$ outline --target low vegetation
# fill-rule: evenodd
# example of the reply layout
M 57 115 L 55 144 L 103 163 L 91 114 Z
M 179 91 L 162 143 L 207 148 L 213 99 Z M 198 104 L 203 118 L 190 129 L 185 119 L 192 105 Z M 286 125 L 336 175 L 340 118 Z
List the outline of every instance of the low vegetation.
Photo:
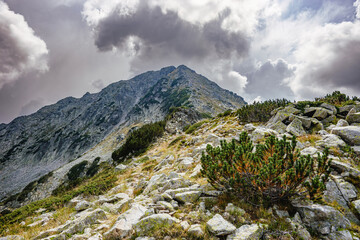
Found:
M 301 187 L 307 187 L 311 199 L 315 199 L 324 188 L 324 183 L 328 177 L 330 169 L 330 160 L 328 160 L 328 152 L 326 149 L 323 155 L 318 157 L 317 165 L 311 156 L 302 156 L 296 148 L 296 137 L 289 141 L 285 138 L 279 140 L 273 136 L 268 137 L 264 144 L 258 144 L 254 151 L 254 146 L 247 133 L 241 133 L 238 143 L 234 138 L 231 142 L 222 141 L 220 147 L 215 148 L 208 144 L 206 151 L 201 157 L 202 169 L 202 173 L 215 188 L 235 195 L 247 201 L 258 204 L 270 205 L 274 203 L 288 200 L 291 196 L 295 195 Z
M 185 131 L 186 134 L 191 134 L 193 133 L 198 129 L 205 123 L 208 121 L 205 120 L 201 121 L 189 126 L 187 126 L 182 130 Z
M 129 157 L 134 156 L 138 156 L 145 152 L 148 148 L 158 137 L 162 136 L 165 130 L 165 121 L 160 121 L 153 123 L 147 124 L 131 132 L 125 143 L 118 149 L 113 152 L 112 155 L 113 160 L 119 163 L 124 161 Z
M 290 103 L 290 101 L 285 99 L 277 99 L 275 100 L 269 100 L 262 102 L 256 102 L 252 104 L 243 106 L 243 107 L 237 110 L 237 114 L 239 121 L 240 122 L 244 123 L 257 122 L 266 122 L 272 117 L 271 112 L 275 109 L 280 108 L 278 107 L 283 107 Z
M 15 223 L 19 223 L 24 220 L 28 217 L 33 216 L 38 209 L 43 208 L 49 211 L 58 209 L 62 207 L 73 198 L 80 195 L 88 196 L 93 195 L 98 195 L 102 194 L 106 192 L 114 186 L 118 178 L 115 172 L 111 166 L 105 165 L 101 171 L 93 177 L 89 179 L 84 179 L 79 185 L 72 188 L 63 188 L 58 190 L 55 194 L 50 197 L 37 201 L 33 202 L 29 204 L 19 208 L 8 214 L 1 216 L 0 214 L 0 234 L 3 234 L 6 229 L 11 225 Z

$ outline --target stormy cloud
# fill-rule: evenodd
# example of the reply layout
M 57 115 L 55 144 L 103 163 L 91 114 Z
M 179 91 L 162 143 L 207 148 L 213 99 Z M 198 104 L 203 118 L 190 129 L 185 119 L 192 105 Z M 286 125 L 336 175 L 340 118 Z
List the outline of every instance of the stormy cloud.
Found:
M 114 48 L 126 49 L 129 43 L 128 40 L 132 37 L 137 37 L 137 52 L 141 52 L 139 58 L 143 57 L 147 58 L 153 55 L 154 52 L 162 52 L 165 54 L 176 54 L 181 57 L 201 59 L 215 52 L 219 58 L 229 58 L 234 51 L 239 56 L 243 56 L 247 54 L 249 47 L 249 39 L 243 34 L 239 32 L 229 32 L 221 27 L 222 23 L 229 15 L 232 10 L 226 9 L 219 14 L 218 17 L 202 25 L 194 24 L 180 18 L 176 12 L 170 10 L 165 12 L 158 6 L 150 7 L 146 1 L 141 1 L 135 11 L 130 14 L 121 14 L 117 8 L 106 17 L 98 22 L 95 28 L 95 45 L 102 51 L 112 50 Z
M 7 4 L 1 1 L 0 2 L 0 89 L 7 83 L 14 81 L 22 74 L 29 71 L 38 71 L 43 72 L 48 69 L 46 58 L 48 50 L 44 41 L 37 36 L 35 34 L 33 30 L 28 24 L 22 15 L 16 13 L 10 10 Z

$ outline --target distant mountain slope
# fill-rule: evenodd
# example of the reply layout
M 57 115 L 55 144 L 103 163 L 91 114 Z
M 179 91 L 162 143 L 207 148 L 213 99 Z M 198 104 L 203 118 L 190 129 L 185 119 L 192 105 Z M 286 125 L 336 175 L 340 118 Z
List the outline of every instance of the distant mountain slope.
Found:
M 68 97 L 52 105 L 44 107 L 37 112 L 28 116 L 20 117 L 8 124 L 0 124 L 0 199 L 23 188 L 30 182 L 76 158 L 98 143 L 114 129 L 137 122 L 145 122 L 161 120 L 167 113 L 170 107 L 183 105 L 191 107 L 199 112 L 213 115 L 230 108 L 234 109 L 246 104 L 241 97 L 227 90 L 222 89 L 218 85 L 185 66 L 182 65 L 176 68 L 172 66 L 164 68 L 158 71 L 150 71 L 135 77 L 127 81 L 121 81 L 112 84 L 95 94 L 86 94 L 81 98 Z

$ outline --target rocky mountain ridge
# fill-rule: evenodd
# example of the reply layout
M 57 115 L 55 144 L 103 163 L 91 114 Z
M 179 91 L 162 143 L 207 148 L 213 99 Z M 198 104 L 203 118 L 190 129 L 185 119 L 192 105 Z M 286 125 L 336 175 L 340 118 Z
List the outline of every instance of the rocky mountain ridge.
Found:
M 33 181 L 77 158 L 97 144 L 111 133 L 119 131 L 125 127 L 136 123 L 156 121 L 163 119 L 171 107 L 183 105 L 188 106 L 203 114 L 214 115 L 229 108 L 234 109 L 246 104 L 243 99 L 235 94 L 221 88 L 214 83 L 183 65 L 176 68 L 172 66 L 164 68 L 158 71 L 150 71 L 135 77 L 127 81 L 121 81 L 111 84 L 98 93 L 92 94 L 88 93 L 79 99 L 68 97 L 52 105 L 44 107 L 37 112 L 28 116 L 19 117 L 10 123 L 0 125 L 0 143 L 2 147 L 0 151 L 0 199 L 17 192 Z M 124 134 L 117 137 L 117 144 L 121 141 Z

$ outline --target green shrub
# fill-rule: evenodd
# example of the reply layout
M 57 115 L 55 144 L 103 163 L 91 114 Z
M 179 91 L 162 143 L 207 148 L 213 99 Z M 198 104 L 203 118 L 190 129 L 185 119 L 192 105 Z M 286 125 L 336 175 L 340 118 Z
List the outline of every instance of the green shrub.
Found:
M 83 161 L 75 165 L 71 168 L 67 174 L 67 176 L 70 181 L 74 181 L 79 178 L 81 174 L 85 169 L 85 168 L 88 163 L 87 161 Z
M 117 176 L 113 168 L 109 166 L 105 166 L 102 171 L 97 174 L 93 177 L 89 179 L 82 181 L 79 185 L 74 188 L 68 189 L 63 189 L 63 191 L 58 191 L 58 193 L 47 198 L 37 201 L 31 203 L 19 208 L 8 214 L 1 216 L 0 214 L 0 235 L 4 234 L 9 224 L 18 223 L 24 220 L 28 217 L 34 215 L 37 210 L 41 208 L 46 208 L 49 212 L 62 207 L 69 201 L 73 198 L 81 194 L 86 196 L 95 195 L 99 195 L 103 194 L 113 187 L 114 187 L 117 180 Z
M 184 136 L 180 136 L 176 138 L 169 143 L 168 147 L 174 146 L 176 144 L 180 141 L 184 139 L 186 137 Z
M 198 122 L 190 126 L 184 128 L 184 130 L 186 134 L 190 134 L 192 133 L 201 127 L 206 121 L 202 121 Z
M 340 92 L 341 91 L 335 91 L 331 94 L 327 94 L 326 96 L 318 98 L 315 98 L 315 101 L 323 102 L 331 104 L 339 107 L 340 106 L 341 106 L 355 103 L 353 102 L 359 99 L 357 97 L 353 97 L 351 98 L 345 94 Z
M 86 173 L 86 176 L 92 177 L 93 176 L 98 172 L 100 166 L 99 165 L 100 157 L 96 157 L 90 166 Z
M 275 100 L 269 100 L 262 102 L 256 102 L 252 104 L 243 106 L 243 107 L 237 110 L 237 115 L 240 122 L 246 122 L 244 123 L 253 122 L 267 122 L 271 117 L 271 112 L 275 109 L 280 108 L 278 107 L 283 107 L 290 103 L 290 101 L 285 99 L 277 99 Z
M 238 196 L 250 202 L 257 203 L 270 204 L 287 200 L 297 192 L 301 186 L 306 186 L 310 193 L 310 197 L 315 198 L 324 188 L 324 183 L 328 176 L 330 168 L 330 162 L 328 159 L 328 151 L 325 151 L 323 156 L 319 156 L 320 160 L 317 165 L 316 172 L 314 161 L 310 156 L 302 156 L 296 148 L 296 140 L 295 136 L 290 143 L 285 137 L 279 140 L 273 136 L 268 137 L 264 144 L 258 144 L 253 152 L 254 146 L 247 133 L 242 132 L 238 143 L 234 138 L 231 142 L 222 141 L 220 147 L 213 148 L 210 144 L 206 150 L 207 154 L 203 153 L 201 158 L 202 168 L 202 173 L 215 188 Z M 305 182 L 309 177 L 310 181 Z
M 233 110 L 229 109 L 225 111 L 226 112 L 220 113 L 216 116 L 218 117 L 225 117 L 231 115 L 232 111 Z
M 112 155 L 113 160 L 117 162 L 123 162 L 127 158 L 131 156 L 138 156 L 146 151 L 150 144 L 154 142 L 156 138 L 162 136 L 165 130 L 165 121 L 161 121 L 153 123 L 147 124 L 131 132 L 129 137 L 127 138 L 125 143 L 118 149 L 113 152 Z

